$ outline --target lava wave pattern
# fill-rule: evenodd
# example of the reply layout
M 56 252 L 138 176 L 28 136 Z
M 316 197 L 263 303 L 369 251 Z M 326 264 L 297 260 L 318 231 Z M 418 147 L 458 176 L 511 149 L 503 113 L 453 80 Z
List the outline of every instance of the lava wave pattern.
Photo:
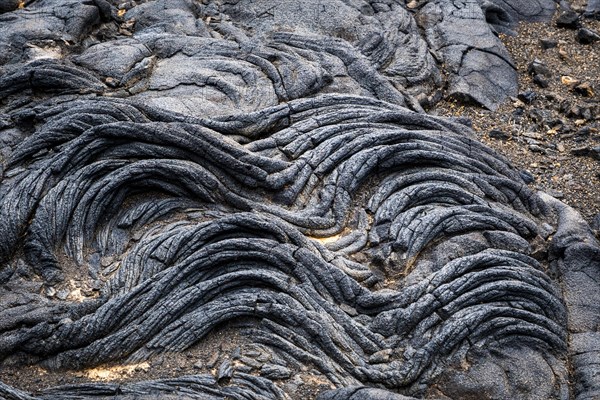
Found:
M 588 225 L 568 206 L 526 185 L 531 177 L 476 140 L 465 120 L 426 115 L 422 107 L 440 100 L 442 86 L 455 98 L 473 100 L 493 110 L 516 90 L 516 73 L 510 57 L 494 33 L 510 31 L 518 20 L 546 19 L 554 10 L 554 1 L 487 1 L 365 2 L 337 1 L 332 8 L 315 1 L 279 2 L 265 15 L 257 2 L 136 1 L 125 11 L 107 1 L 37 0 L 23 8 L 0 3 L 0 369 L 36 365 L 48 371 L 83 371 L 96 366 L 137 365 L 175 354 L 195 355 L 195 349 L 207 342 L 241 342 L 216 368 L 211 360 L 199 359 L 201 373 L 120 383 L 92 382 L 43 388 L 32 394 L 0 382 L 0 398 L 15 399 L 195 398 L 274 399 L 302 398 L 301 386 L 311 382 L 320 400 L 511 398 L 591 399 L 600 393 L 600 310 L 600 245 Z

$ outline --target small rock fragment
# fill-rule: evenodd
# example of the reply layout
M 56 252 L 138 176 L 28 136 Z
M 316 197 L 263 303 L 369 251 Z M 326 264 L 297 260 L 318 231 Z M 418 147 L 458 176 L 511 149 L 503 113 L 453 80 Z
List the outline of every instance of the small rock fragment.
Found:
M 527 184 L 533 183 L 535 180 L 535 179 L 532 173 L 526 170 L 521 170 L 519 173 L 523 181 Z
M 271 380 L 278 379 L 286 379 L 291 377 L 292 373 L 290 369 L 285 367 L 272 364 L 266 364 L 261 367 L 260 374 L 261 376 Z
M 116 88 L 119 84 L 119 81 L 114 78 L 110 77 L 108 77 L 104 80 L 107 85 L 112 88 Z
M 569 54 L 567 52 L 563 47 L 559 47 L 558 49 L 558 53 L 561 59 L 563 60 L 567 60 L 569 58 Z
M 527 90 L 529 91 L 522 92 L 518 94 L 518 99 L 525 103 L 525 104 L 529 104 L 533 102 L 534 101 L 536 97 L 536 93 L 531 90 Z
M 217 380 L 219 383 L 226 382 L 233 377 L 233 369 L 231 364 L 229 360 L 225 360 L 220 366 L 218 370 Z
M 579 43 L 584 44 L 590 44 L 599 40 L 600 40 L 600 34 L 597 32 L 593 30 L 586 28 L 582 28 L 578 30 L 577 35 L 577 39 Z
M 251 357 L 243 356 L 238 360 L 242 363 L 252 368 L 259 368 L 262 364 L 261 362 Z
M 461 117 L 456 117 L 452 118 L 454 122 L 458 123 L 465 126 L 472 128 L 473 124 L 473 122 L 471 118 L 460 116 Z
M 513 103 L 513 107 L 517 108 L 521 108 L 525 106 L 525 103 L 522 101 L 518 99 L 514 99 L 516 100 Z
M 524 132 L 522 135 L 522 136 L 533 139 L 539 140 L 543 139 L 543 136 L 540 134 L 536 132 Z
M 407 8 L 412 9 L 414 9 L 418 7 L 418 2 L 415 0 L 413 0 L 408 3 L 407 4 Z
M 535 153 L 545 153 L 545 149 L 538 145 L 532 144 L 533 145 L 529 145 L 529 150 Z
M 500 130 L 494 129 L 489 132 L 488 136 L 493 139 L 502 140 L 506 140 L 510 139 L 510 135 Z
M 573 90 L 578 94 L 579 94 L 585 97 L 592 97 L 594 96 L 594 92 L 592 87 L 589 82 L 584 82 L 575 86 Z
M 234 360 L 236 360 L 240 358 L 241 356 L 241 349 L 238 345 L 233 351 L 231 355 L 231 358 Z
M 561 78 L 561 82 L 565 85 L 572 86 L 577 84 L 581 82 L 580 81 L 572 77 L 568 76 L 562 76 Z
M 542 49 L 547 50 L 552 48 L 556 48 L 558 45 L 558 41 L 554 39 L 546 38 L 545 39 L 541 39 L 540 42 Z
M 572 29 L 576 29 L 580 26 L 579 15 L 575 12 L 571 10 L 564 10 L 559 16 L 556 22 L 556 26 L 561 28 Z
M 593 158 L 599 160 L 600 160 L 600 146 L 596 146 L 594 147 L 584 147 L 576 148 L 571 151 L 572 154 L 576 156 L 581 156 Z
M 543 75 L 549 77 L 552 75 L 551 71 L 545 63 L 537 59 L 534 59 L 528 66 L 528 72 L 533 75 Z
M 252 372 L 254 368 L 251 366 L 245 365 L 241 364 L 243 365 L 236 366 L 236 371 L 240 373 L 248 374 Z

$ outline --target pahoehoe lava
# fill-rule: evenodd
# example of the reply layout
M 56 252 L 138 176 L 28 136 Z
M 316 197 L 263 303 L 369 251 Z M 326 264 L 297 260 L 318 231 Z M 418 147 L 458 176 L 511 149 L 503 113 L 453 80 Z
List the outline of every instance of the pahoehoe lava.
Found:
M 34 365 L 53 371 L 81 370 L 100 365 L 129 365 L 152 360 L 162 354 L 184 353 L 233 320 L 245 344 L 261 349 L 254 357 L 233 355 L 213 372 L 123 383 L 93 382 L 39 388 L 34 394 L 0 382 L 0 397 L 8 399 L 122 399 L 179 398 L 202 399 L 299 399 L 297 376 L 316 379 L 329 389 L 317 394 L 319 400 L 404 399 L 594 399 L 600 394 L 600 243 L 576 211 L 545 193 L 534 191 L 510 162 L 477 141 L 464 120 L 430 116 L 422 109 L 448 95 L 493 109 L 518 90 L 514 65 L 496 34 L 511 32 L 517 22 L 549 19 L 557 6 L 554 1 L 481 0 L 379 1 L 191 1 L 32 0 L 0 2 L 0 369 Z

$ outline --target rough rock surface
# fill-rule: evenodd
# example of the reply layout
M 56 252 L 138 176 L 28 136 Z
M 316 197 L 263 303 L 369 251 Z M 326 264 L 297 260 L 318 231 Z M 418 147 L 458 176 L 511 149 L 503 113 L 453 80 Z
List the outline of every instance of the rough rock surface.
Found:
M 586 16 L 598 18 L 600 17 L 600 1 L 598 0 L 589 0 L 587 5 L 586 12 Z
M 557 7 L 553 1 L 329 1 L 161 1 L 135 2 L 39 0 L 26 2 L 0 2 L 0 306 L 0 381 L 5 370 L 34 364 L 49 371 L 85 370 L 102 365 L 140 365 L 170 354 L 187 353 L 232 321 L 242 339 L 239 348 L 218 360 L 189 360 L 201 373 L 123 383 L 94 381 L 26 390 L 0 382 L 0 397 L 11 399 L 255 398 L 260 399 L 307 398 L 297 390 L 303 383 L 318 382 L 318 399 L 591 399 L 600 395 L 600 246 L 586 222 L 569 206 L 527 186 L 527 178 L 494 152 L 477 141 L 461 121 L 426 115 L 420 103 L 438 101 L 445 86 L 449 95 L 493 108 L 518 91 L 514 64 L 494 33 L 510 31 L 518 21 L 547 19 Z M 223 333 L 216 339 L 222 351 L 234 337 Z

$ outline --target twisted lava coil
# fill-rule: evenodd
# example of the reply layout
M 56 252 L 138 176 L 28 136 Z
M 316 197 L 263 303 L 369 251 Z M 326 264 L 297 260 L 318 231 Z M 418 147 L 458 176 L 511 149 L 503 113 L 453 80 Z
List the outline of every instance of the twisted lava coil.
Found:
M 428 116 L 420 106 L 438 101 L 445 86 L 449 95 L 493 108 L 518 90 L 513 62 L 494 33 L 510 31 L 518 20 L 544 20 L 555 10 L 553 1 L 394 1 L 223 1 L 159 0 L 118 4 L 103 0 L 38 0 L 27 2 L 0 2 L 0 169 L 0 370 L 36 364 L 49 371 L 72 371 L 104 365 L 149 365 L 161 355 L 188 352 L 220 330 L 221 345 L 239 336 L 239 347 L 213 368 L 201 359 L 203 373 L 125 383 L 93 382 L 41 388 L 33 394 L 0 382 L 0 397 L 7 399 L 287 399 L 302 398 L 301 385 L 319 381 L 318 399 L 593 399 L 600 395 L 600 244 L 577 212 L 548 195 L 530 190 L 520 172 L 477 140 L 461 121 Z

